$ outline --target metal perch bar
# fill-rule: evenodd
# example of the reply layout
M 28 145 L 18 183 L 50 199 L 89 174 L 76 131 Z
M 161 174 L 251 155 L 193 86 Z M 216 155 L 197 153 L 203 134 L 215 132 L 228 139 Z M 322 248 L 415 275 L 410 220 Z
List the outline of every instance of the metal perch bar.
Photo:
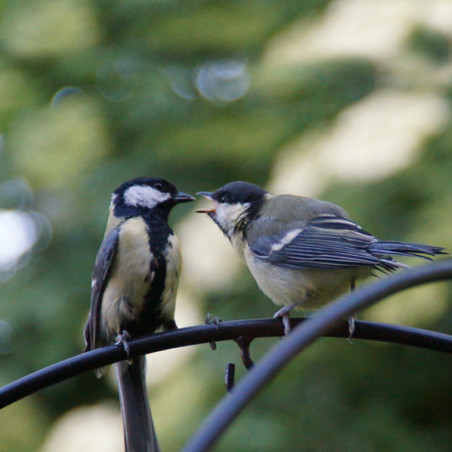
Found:
M 346 318 L 363 308 L 371 305 L 385 297 L 405 289 L 430 282 L 452 279 L 452 258 L 421 266 L 389 276 L 374 283 L 362 287 L 337 300 L 316 313 L 312 318 L 295 328 L 292 333 L 270 350 L 217 405 L 199 429 L 182 450 L 182 452 L 204 452 L 209 450 L 226 429 L 245 407 L 268 382 L 292 359 L 322 335 L 328 334 L 340 319 Z M 414 331 L 410 331 L 407 338 L 412 344 Z M 443 351 L 452 353 L 450 342 Z M 428 337 L 434 341 L 435 332 Z M 360 327 L 353 338 L 358 337 Z M 387 334 L 385 340 L 390 340 Z

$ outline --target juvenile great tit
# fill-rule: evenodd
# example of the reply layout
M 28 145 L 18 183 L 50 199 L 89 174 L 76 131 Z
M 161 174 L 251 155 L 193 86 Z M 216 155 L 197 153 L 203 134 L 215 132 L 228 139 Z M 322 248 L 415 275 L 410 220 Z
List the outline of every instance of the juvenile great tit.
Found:
M 380 241 L 350 220 L 347 213 L 340 207 L 328 202 L 292 195 L 275 196 L 254 184 L 243 182 L 231 182 L 214 192 L 198 192 L 215 204 L 210 210 L 198 210 L 199 213 L 205 213 L 214 221 L 227 237 L 238 254 L 243 258 L 261 290 L 277 305 L 282 307 L 273 317 L 281 317 L 287 334 L 290 329 L 289 313 L 293 308 L 312 309 L 318 308 L 354 286 L 356 281 L 372 274 L 373 270 L 391 272 L 406 266 L 394 260 L 390 256 L 413 256 L 426 258 L 444 253 L 444 248 L 420 244 L 389 241 Z M 349 318 L 350 335 L 353 331 L 353 322 Z
M 93 273 L 90 312 L 84 333 L 87 351 L 116 342 L 122 342 L 127 350 L 127 339 L 152 333 L 161 328 L 168 330 L 177 328 L 174 317 L 176 295 L 181 267 L 181 256 L 178 240 L 168 224 L 168 217 L 173 207 L 177 204 L 195 200 L 192 196 L 178 191 L 172 184 L 163 179 L 144 177 L 127 181 L 113 192 L 110 207 L 110 213 L 104 238 L 97 255 Z M 159 447 L 154 429 L 147 396 L 144 370 L 146 357 L 142 356 L 134 359 L 131 363 L 125 361 L 115 364 L 124 426 L 126 452 L 158 451 Z M 96 376 L 101 377 L 104 369 L 96 369 Z

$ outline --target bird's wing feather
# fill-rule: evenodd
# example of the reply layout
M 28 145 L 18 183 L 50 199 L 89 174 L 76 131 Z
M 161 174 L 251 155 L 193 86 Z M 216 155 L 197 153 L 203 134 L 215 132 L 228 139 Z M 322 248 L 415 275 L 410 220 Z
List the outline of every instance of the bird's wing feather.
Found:
M 259 258 L 277 266 L 297 269 L 304 268 L 321 268 L 325 269 L 338 268 L 346 268 L 364 265 L 377 266 L 381 265 L 380 259 L 369 252 L 368 248 L 370 244 L 376 241 L 375 237 L 363 230 L 359 225 L 345 218 L 330 214 L 324 214 L 316 217 L 303 227 L 297 229 L 296 224 L 289 230 L 272 235 L 257 236 L 250 245 L 251 251 Z
M 91 296 L 91 304 L 88 322 L 85 328 L 85 339 L 88 351 L 97 347 L 96 341 L 99 334 L 102 298 L 108 281 L 108 276 L 112 266 L 112 262 L 117 248 L 119 238 L 120 228 L 119 226 L 111 231 L 104 239 L 97 254 L 93 274 Z

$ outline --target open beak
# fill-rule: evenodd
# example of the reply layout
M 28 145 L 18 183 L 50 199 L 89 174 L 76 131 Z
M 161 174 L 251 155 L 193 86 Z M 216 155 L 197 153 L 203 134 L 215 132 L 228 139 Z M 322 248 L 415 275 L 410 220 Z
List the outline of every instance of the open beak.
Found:
M 194 201 L 195 199 L 194 197 L 186 193 L 182 192 L 178 192 L 176 195 L 172 196 L 172 200 L 176 203 L 182 203 Z
M 205 192 L 201 191 L 203 192 L 197 192 L 197 195 L 200 195 L 211 201 L 213 201 L 211 192 Z M 200 213 L 213 214 L 216 212 L 215 208 L 211 209 L 202 209 L 196 210 L 196 213 Z

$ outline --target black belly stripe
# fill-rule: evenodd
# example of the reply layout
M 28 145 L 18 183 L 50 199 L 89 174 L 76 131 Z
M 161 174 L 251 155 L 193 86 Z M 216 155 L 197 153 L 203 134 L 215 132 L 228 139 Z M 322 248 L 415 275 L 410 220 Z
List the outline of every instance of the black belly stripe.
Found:
M 145 295 L 143 307 L 137 318 L 123 326 L 122 329 L 126 329 L 133 338 L 152 333 L 172 320 L 162 316 L 162 294 L 164 293 L 167 268 L 166 258 L 164 253 L 168 243 L 169 236 L 173 234 L 167 223 L 158 218 L 153 218 L 143 218 L 147 226 L 148 242 L 151 250 L 154 257 L 151 261 L 149 272 L 154 274 L 148 290 Z

